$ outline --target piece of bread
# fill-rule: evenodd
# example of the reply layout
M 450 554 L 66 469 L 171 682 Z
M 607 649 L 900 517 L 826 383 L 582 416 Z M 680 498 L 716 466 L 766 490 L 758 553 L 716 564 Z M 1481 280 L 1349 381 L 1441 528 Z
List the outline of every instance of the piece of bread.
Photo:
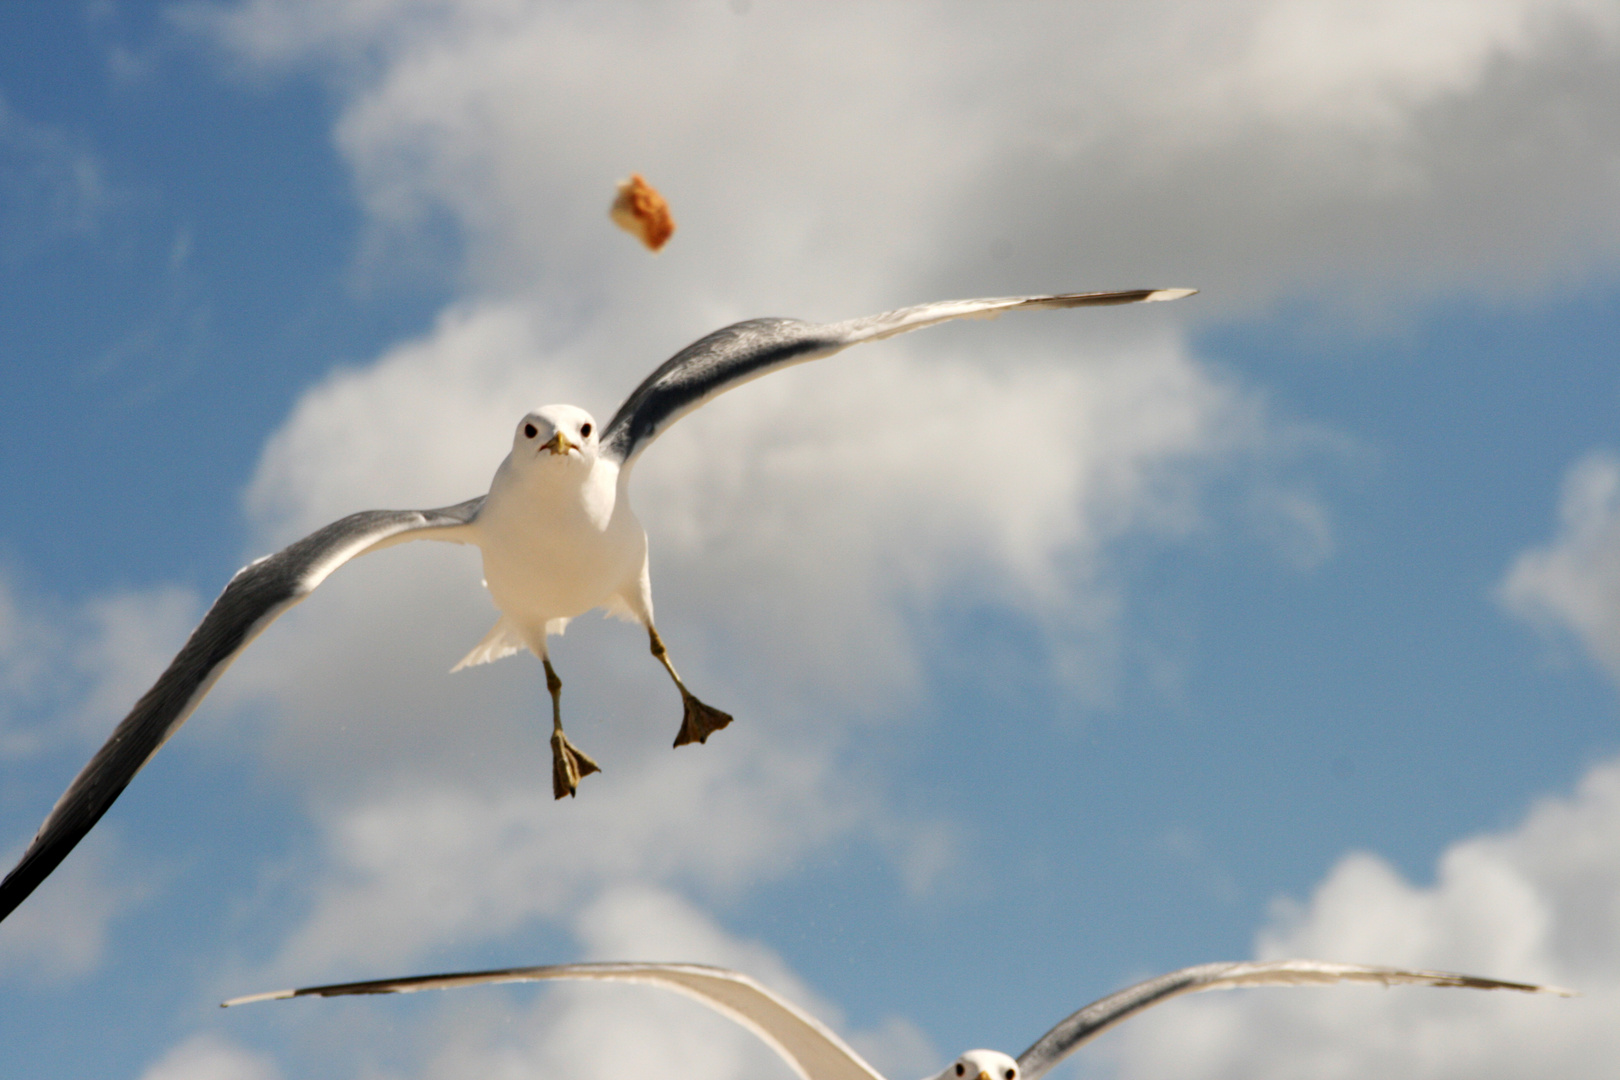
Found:
M 618 185 L 617 194 L 610 211 L 611 219 L 622 228 L 639 238 L 649 250 L 656 252 L 666 243 L 675 230 L 675 224 L 666 201 L 640 174 L 634 174 Z

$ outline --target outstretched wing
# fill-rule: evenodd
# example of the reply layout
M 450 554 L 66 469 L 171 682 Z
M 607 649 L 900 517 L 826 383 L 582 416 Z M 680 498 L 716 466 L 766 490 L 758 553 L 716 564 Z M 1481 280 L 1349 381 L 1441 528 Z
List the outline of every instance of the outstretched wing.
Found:
M 1082 1044 L 1135 1013 L 1179 995 L 1206 990 L 1266 986 L 1316 986 L 1344 982 L 1372 983 L 1387 986 L 1401 984 L 1512 990 L 1535 993 L 1553 993 L 1568 996 L 1572 991 L 1546 986 L 1497 980 L 1446 972 L 1365 966 L 1296 959 L 1268 962 L 1214 963 L 1185 968 L 1138 984 L 1098 1000 L 1067 1017 L 1018 1057 L 1021 1080 L 1037 1080 Z
M 357 555 L 402 541 L 426 538 L 462 541 L 484 498 L 480 497 L 451 507 L 425 511 L 367 511 L 350 515 L 237 572 L 169 666 L 72 782 L 50 813 L 16 867 L 0 883 L 0 920 L 9 915 L 56 867 L 97 822 L 146 762 L 179 728 L 245 646 L 287 609 L 301 601 L 338 567 Z
M 742 321 L 705 336 L 666 361 L 636 388 L 614 416 L 600 440 L 603 454 L 628 467 L 642 450 L 678 419 L 729 389 L 776 370 L 834 354 L 853 345 L 960 318 L 992 318 L 1013 309 L 1097 306 L 1180 299 L 1197 291 L 1190 289 L 1142 289 L 1130 291 L 939 301 L 838 323 L 814 324 L 791 319 L 767 318 Z
M 741 1024 L 771 1046 L 803 1080 L 884 1080 L 881 1076 L 823 1024 L 746 976 L 733 971 L 701 965 L 642 963 L 592 963 L 503 969 L 329 985 L 243 996 L 223 1003 L 224 1008 L 257 1001 L 309 996 L 331 996 L 392 993 L 486 984 L 567 979 L 615 981 L 655 985 L 682 993 Z

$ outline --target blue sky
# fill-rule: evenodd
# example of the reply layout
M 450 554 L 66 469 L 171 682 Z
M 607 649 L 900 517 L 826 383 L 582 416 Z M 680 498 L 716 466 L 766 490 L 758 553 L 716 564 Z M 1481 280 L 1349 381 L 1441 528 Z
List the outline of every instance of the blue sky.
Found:
M 1607 1076 L 1620 1050 L 1611 1019 L 1620 994 L 1620 439 L 1615 438 L 1620 26 L 1605 4 L 1175 3 L 1017 7 L 998 17 L 947 4 L 800 11 L 771 4 L 258 3 L 0 7 L 0 483 L 13 510 L 0 534 L 0 850 L 14 853 L 239 564 L 355 508 L 440 505 L 482 492 L 523 410 L 573 400 L 604 417 L 639 378 L 684 343 L 730 320 L 771 313 L 830 320 L 948 296 L 1162 285 L 1204 290 L 1179 304 L 1024 316 L 930 330 L 752 384 L 680 424 L 637 470 L 661 629 L 689 682 L 740 721 L 699 750 L 668 751 L 677 705 L 635 629 L 585 618 L 555 648 L 572 734 L 608 768 L 567 805 L 549 800 L 543 682 L 531 657 L 447 675 L 493 617 L 469 552 L 416 544 L 354 563 L 262 638 L 51 881 L 0 928 L 0 1061 L 6 1074 L 45 1077 L 600 1075 L 788 1075 L 742 1033 L 636 990 L 492 990 L 406 1001 L 302 1002 L 220 1013 L 221 998 L 287 984 L 578 958 L 703 960 L 741 967 L 809 1003 L 898 1080 L 981 1044 L 1016 1052 L 1072 1008 L 1134 978 L 1189 963 L 1285 953 L 1570 983 L 1579 1001 L 1497 1001 L 1463 993 L 1263 992 L 1169 1005 L 1075 1059 L 1080 1076 Z M 681 228 L 654 258 L 606 221 L 614 182 L 639 170 L 666 192 Z

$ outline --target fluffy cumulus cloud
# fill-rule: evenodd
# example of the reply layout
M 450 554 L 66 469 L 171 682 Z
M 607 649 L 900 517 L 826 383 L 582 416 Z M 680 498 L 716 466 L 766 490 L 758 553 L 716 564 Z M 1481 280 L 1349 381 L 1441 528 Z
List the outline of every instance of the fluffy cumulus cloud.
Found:
M 281 1073 L 269 1058 L 238 1046 L 218 1036 L 200 1035 L 182 1043 L 141 1073 L 141 1080 L 280 1080 Z
M 666 260 L 705 267 L 693 298 L 711 304 L 848 302 L 896 287 L 979 291 L 987 279 L 1029 286 L 1145 280 L 1206 285 L 1205 311 L 1230 311 L 1341 286 L 1388 302 L 1478 288 L 1556 284 L 1592 261 L 1612 262 L 1616 235 L 1611 168 L 1620 139 L 1612 113 L 1618 17 L 1597 0 L 1495 0 L 1489 3 L 1237 2 L 975 8 L 945 3 L 904 8 L 683 5 L 600 8 L 506 2 L 312 5 L 289 0 L 256 0 L 198 20 L 236 52 L 272 69 L 309 62 L 339 72 L 352 95 L 337 134 L 382 233 L 412 232 L 448 216 L 469 242 L 471 278 L 483 285 L 540 284 L 555 304 L 610 277 L 631 296 L 645 285 L 598 237 L 607 182 L 637 167 L 672 194 L 682 229 Z
M 1442 855 L 1430 884 L 1412 884 L 1375 854 L 1346 855 L 1306 903 L 1281 903 L 1256 944 L 1259 959 L 1299 956 L 1468 972 L 1573 987 L 1583 996 L 1565 999 L 1427 989 L 1267 990 L 1205 996 L 1165 1006 L 1129 1024 L 1107 1054 L 1121 1077 L 1229 1078 L 1402 1076 L 1422 1080 L 1445 1078 L 1607 1077 L 1620 1057 L 1620 1029 L 1612 1022 L 1620 1002 L 1620 865 L 1620 762 L 1593 768 L 1571 796 L 1544 799 L 1514 829 L 1458 841 Z
M 1526 551 L 1517 558 L 1502 585 L 1501 596 L 1510 609 L 1544 629 L 1570 633 L 1612 677 L 1620 678 L 1620 461 L 1612 452 L 1596 452 L 1574 466 L 1567 477 L 1559 506 L 1558 532 L 1545 545 Z
M 318 891 L 313 915 L 288 942 L 282 964 L 288 978 L 413 962 L 445 942 L 497 941 L 536 919 L 561 920 L 602 890 L 631 882 L 668 882 L 713 901 L 784 874 L 831 837 L 843 835 L 872 811 L 872 799 L 836 777 L 827 755 L 768 745 L 759 736 L 742 734 L 733 746 L 708 755 L 673 758 L 666 753 L 616 766 L 588 800 L 555 807 L 548 788 L 536 782 L 543 760 L 536 751 L 528 783 L 488 794 L 453 788 L 403 790 L 345 811 L 326 824 L 330 868 Z

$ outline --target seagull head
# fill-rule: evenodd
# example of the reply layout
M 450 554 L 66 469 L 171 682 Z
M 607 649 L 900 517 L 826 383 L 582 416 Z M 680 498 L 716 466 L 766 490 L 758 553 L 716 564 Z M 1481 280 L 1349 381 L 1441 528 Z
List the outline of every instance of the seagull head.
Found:
M 581 408 L 569 405 L 548 405 L 530 412 L 518 423 L 514 438 L 512 457 L 518 461 L 549 461 L 561 458 L 567 461 L 587 461 L 595 458 L 598 446 L 598 426 L 590 414 Z
M 935 1080 L 1011 1080 L 1019 1080 L 1020 1072 L 1016 1061 L 1005 1053 L 984 1049 L 975 1049 L 965 1053 L 943 1071 Z

